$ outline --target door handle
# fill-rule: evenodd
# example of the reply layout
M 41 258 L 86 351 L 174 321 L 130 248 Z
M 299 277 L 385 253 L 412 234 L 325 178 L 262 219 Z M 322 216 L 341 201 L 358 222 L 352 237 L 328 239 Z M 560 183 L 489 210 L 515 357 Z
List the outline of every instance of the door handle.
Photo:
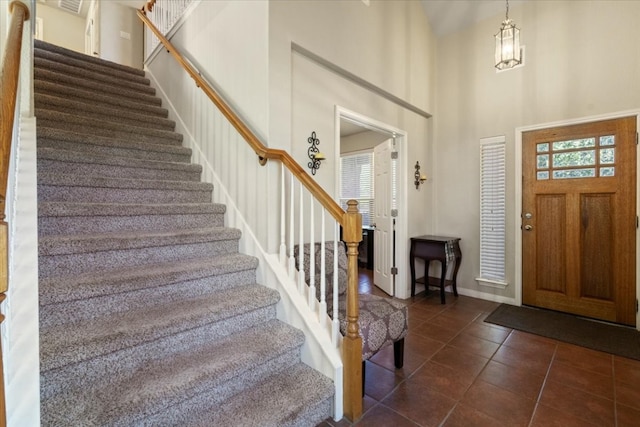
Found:
M 533 226 L 528 224 L 524 226 L 524 229 L 527 231 L 529 231 L 533 229 Z

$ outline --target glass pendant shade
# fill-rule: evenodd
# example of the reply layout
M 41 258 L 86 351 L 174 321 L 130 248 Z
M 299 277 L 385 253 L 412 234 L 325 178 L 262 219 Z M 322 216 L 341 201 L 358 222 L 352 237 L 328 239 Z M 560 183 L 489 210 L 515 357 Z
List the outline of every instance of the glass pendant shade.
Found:
M 520 41 L 520 31 L 511 20 L 508 19 L 503 22 L 501 28 L 495 36 L 495 67 L 500 70 L 511 68 L 522 63 Z

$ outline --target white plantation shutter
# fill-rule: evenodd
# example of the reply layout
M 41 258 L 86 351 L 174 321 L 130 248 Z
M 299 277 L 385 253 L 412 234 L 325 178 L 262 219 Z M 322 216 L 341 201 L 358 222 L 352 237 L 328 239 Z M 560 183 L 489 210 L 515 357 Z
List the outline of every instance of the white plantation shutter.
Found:
M 362 225 L 367 226 L 371 225 L 373 217 L 374 208 L 373 204 L 374 200 L 374 165 L 373 152 L 364 152 L 362 153 L 352 154 L 341 157 L 341 183 L 340 202 L 342 207 L 346 210 L 347 206 L 346 202 L 351 199 L 359 201 L 358 208 L 362 216 Z
M 505 281 L 505 267 L 506 209 L 505 205 L 506 193 L 506 178 L 505 137 L 489 138 L 481 140 L 480 151 L 481 166 L 480 171 L 480 276 L 479 281 L 485 280 L 500 283 Z

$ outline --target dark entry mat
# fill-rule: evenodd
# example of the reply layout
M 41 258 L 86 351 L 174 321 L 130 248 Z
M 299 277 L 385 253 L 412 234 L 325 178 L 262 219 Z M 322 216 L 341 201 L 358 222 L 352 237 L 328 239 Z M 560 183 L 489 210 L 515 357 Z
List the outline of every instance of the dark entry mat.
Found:
M 542 309 L 501 304 L 484 320 L 487 322 L 538 335 L 608 353 L 633 359 L 640 360 L 640 332 L 630 327 L 609 324 L 583 318 L 568 314 Z

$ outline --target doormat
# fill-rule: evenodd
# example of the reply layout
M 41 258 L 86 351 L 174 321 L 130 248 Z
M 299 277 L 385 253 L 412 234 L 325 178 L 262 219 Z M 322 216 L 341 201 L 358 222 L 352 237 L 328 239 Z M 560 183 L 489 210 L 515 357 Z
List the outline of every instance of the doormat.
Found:
M 546 337 L 619 356 L 640 360 L 640 332 L 630 327 L 604 323 L 550 310 L 501 304 L 484 320 L 486 322 Z

